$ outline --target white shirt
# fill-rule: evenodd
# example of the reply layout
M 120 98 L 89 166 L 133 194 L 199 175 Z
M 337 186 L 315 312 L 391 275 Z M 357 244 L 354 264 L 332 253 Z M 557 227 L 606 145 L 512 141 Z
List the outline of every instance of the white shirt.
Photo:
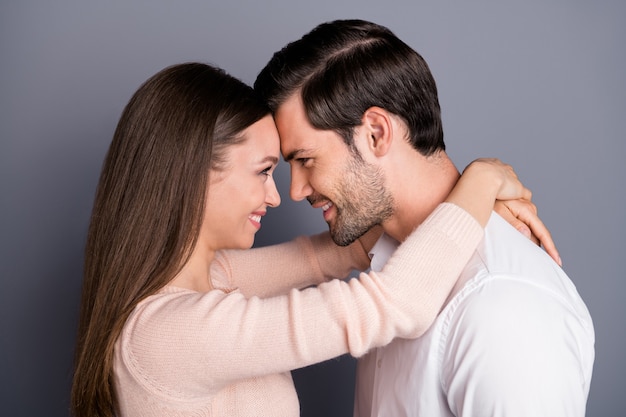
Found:
M 584 416 L 594 361 L 594 330 L 589 312 L 567 275 L 547 254 L 494 213 L 485 229 L 485 238 L 466 267 L 439 316 L 428 332 L 416 340 L 396 339 L 388 346 L 374 350 L 358 360 L 355 412 L 357 417 L 448 416 L 478 417 L 499 416 L 534 416 L 569 417 Z M 383 265 L 398 243 L 384 234 L 372 250 L 372 269 L 376 270 Z

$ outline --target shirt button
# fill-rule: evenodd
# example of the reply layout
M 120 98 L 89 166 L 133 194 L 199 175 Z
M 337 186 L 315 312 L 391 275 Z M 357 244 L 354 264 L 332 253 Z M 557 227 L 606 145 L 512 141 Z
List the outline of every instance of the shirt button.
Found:
M 382 364 L 382 359 L 378 359 L 377 362 L 377 367 L 380 368 Z

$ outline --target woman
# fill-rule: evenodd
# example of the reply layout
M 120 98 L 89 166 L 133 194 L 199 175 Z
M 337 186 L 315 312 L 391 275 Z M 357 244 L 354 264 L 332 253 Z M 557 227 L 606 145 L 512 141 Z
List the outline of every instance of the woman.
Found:
M 84 279 L 71 407 L 75 416 L 299 415 L 298 400 L 288 371 L 346 353 L 357 356 L 396 337 L 417 337 L 429 327 L 461 269 L 477 245 L 496 197 L 510 199 L 530 196 L 507 166 L 492 161 L 471 164 L 448 200 L 407 239 L 381 273 L 361 274 L 359 280 L 333 280 L 308 290 L 285 292 L 280 282 L 250 283 L 246 289 L 277 296 L 267 298 L 247 297 L 210 271 L 215 255 L 223 249 L 249 249 L 267 208 L 281 203 L 272 176 L 279 157 L 279 137 L 269 112 L 249 87 L 220 70 L 204 64 L 191 63 L 166 68 L 142 85 L 124 109 L 105 161 L 97 191 L 87 240 Z M 373 231 L 346 248 L 337 248 L 326 234 L 282 245 L 281 251 L 304 254 L 302 269 L 295 264 L 289 286 L 303 286 L 346 275 L 350 270 L 367 268 L 366 253 L 379 233 Z M 490 201 L 475 201 L 473 190 L 478 187 L 492 191 Z M 422 278 L 404 271 L 424 270 Z M 485 173 L 497 178 L 484 184 Z M 445 263 L 446 273 L 436 270 Z

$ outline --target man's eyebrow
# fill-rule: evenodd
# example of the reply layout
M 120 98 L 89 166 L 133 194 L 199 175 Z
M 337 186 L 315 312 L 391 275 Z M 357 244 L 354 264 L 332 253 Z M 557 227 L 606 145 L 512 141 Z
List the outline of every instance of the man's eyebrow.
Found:
M 306 152 L 306 150 L 304 149 L 296 149 L 284 157 L 285 161 L 288 162 L 292 160 L 298 156 L 300 154 Z

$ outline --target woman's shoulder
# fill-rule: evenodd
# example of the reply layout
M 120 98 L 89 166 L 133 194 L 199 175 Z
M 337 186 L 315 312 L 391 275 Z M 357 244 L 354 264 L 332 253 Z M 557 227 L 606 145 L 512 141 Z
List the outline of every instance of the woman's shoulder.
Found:
M 218 289 L 203 293 L 175 286 L 167 285 L 154 294 L 141 301 L 135 308 L 128 318 L 118 339 L 116 348 L 125 354 L 126 359 L 134 358 L 133 362 L 155 361 L 152 365 L 156 366 L 165 362 L 176 362 L 175 346 L 187 346 L 187 354 L 191 355 L 199 341 L 204 339 L 198 337 L 203 333 L 210 334 L 218 332 L 219 328 L 232 324 L 219 306 L 233 303 L 243 296 L 233 293 L 228 294 Z

